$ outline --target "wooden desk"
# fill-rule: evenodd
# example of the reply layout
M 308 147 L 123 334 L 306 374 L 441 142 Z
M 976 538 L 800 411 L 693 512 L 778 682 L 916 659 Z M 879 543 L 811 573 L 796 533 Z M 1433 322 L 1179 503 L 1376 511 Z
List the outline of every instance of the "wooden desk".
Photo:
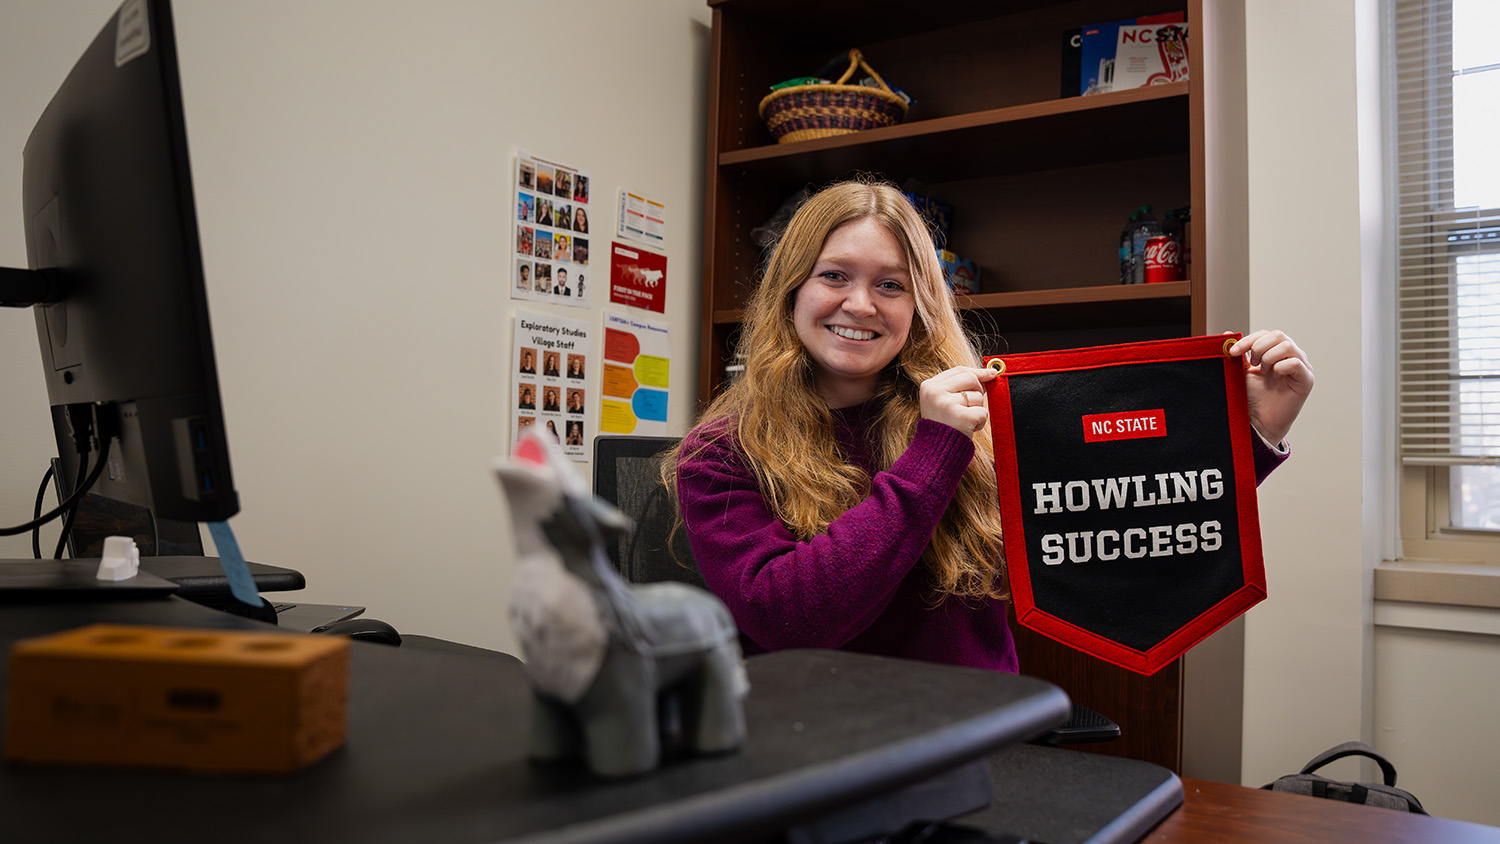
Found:
M 1245 842 L 1288 844 L 1416 844 L 1500 844 L 1500 828 L 1303 796 L 1183 778 L 1184 803 L 1143 840 L 1147 844 L 1239 844 Z

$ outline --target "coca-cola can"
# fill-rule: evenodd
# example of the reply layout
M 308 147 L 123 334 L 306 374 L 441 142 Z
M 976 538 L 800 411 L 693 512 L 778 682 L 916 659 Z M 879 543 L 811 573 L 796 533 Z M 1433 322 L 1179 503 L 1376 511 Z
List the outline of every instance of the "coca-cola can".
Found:
M 1157 236 L 1147 240 L 1144 247 L 1144 283 L 1156 283 L 1178 281 L 1180 274 L 1180 253 L 1176 240 L 1168 236 Z

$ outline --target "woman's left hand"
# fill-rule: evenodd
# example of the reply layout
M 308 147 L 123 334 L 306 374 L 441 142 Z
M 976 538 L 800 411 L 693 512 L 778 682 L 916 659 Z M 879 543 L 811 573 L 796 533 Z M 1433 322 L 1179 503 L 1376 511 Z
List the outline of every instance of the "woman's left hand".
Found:
M 1314 376 L 1310 363 L 1302 349 L 1284 332 L 1277 330 L 1259 330 L 1241 338 L 1227 352 L 1232 356 L 1244 354 L 1247 393 L 1251 423 L 1260 435 L 1273 445 L 1279 445 L 1286 436 L 1313 388 Z

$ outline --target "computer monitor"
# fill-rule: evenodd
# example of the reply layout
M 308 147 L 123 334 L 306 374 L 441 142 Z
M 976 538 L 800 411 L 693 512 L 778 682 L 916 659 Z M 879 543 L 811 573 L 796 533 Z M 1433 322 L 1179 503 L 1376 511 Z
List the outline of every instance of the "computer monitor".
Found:
M 108 459 L 90 492 L 149 512 L 156 519 L 188 523 L 225 521 L 238 511 L 219 392 L 193 198 L 171 10 L 167 0 L 126 0 L 81 56 L 37 122 L 24 148 L 22 203 L 29 269 L 0 273 L 0 303 L 33 306 L 65 493 L 98 462 L 99 448 L 83 456 L 75 446 L 75 429 L 99 424 L 93 435 L 109 437 Z

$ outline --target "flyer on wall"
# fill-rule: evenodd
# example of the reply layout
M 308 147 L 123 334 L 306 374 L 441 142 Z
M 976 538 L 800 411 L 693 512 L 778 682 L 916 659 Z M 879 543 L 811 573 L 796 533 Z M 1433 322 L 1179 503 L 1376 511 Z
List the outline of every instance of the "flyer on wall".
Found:
M 517 154 L 514 179 L 515 191 L 515 233 L 511 288 L 511 298 L 555 303 L 578 307 L 588 307 L 592 296 L 589 251 L 591 207 L 589 200 L 592 181 L 591 172 L 554 162 L 522 151 Z
M 667 436 L 670 359 L 670 333 L 666 322 L 605 310 L 604 315 L 604 366 L 601 388 L 600 429 L 602 433 Z
M 623 189 L 620 191 L 617 236 L 651 246 L 658 249 L 664 248 L 666 228 L 666 209 L 664 204 L 641 195 Z
M 586 379 L 591 357 L 590 328 L 586 321 L 518 311 L 516 315 L 512 356 L 514 364 L 510 401 L 513 413 L 512 435 L 517 438 L 523 430 L 535 426 L 543 430 L 562 446 L 564 453 L 577 462 L 588 460 L 587 444 L 596 431 L 588 413 Z
M 638 247 L 613 241 L 610 256 L 610 286 L 609 301 L 614 304 L 626 305 L 662 313 L 665 309 L 667 257 Z

